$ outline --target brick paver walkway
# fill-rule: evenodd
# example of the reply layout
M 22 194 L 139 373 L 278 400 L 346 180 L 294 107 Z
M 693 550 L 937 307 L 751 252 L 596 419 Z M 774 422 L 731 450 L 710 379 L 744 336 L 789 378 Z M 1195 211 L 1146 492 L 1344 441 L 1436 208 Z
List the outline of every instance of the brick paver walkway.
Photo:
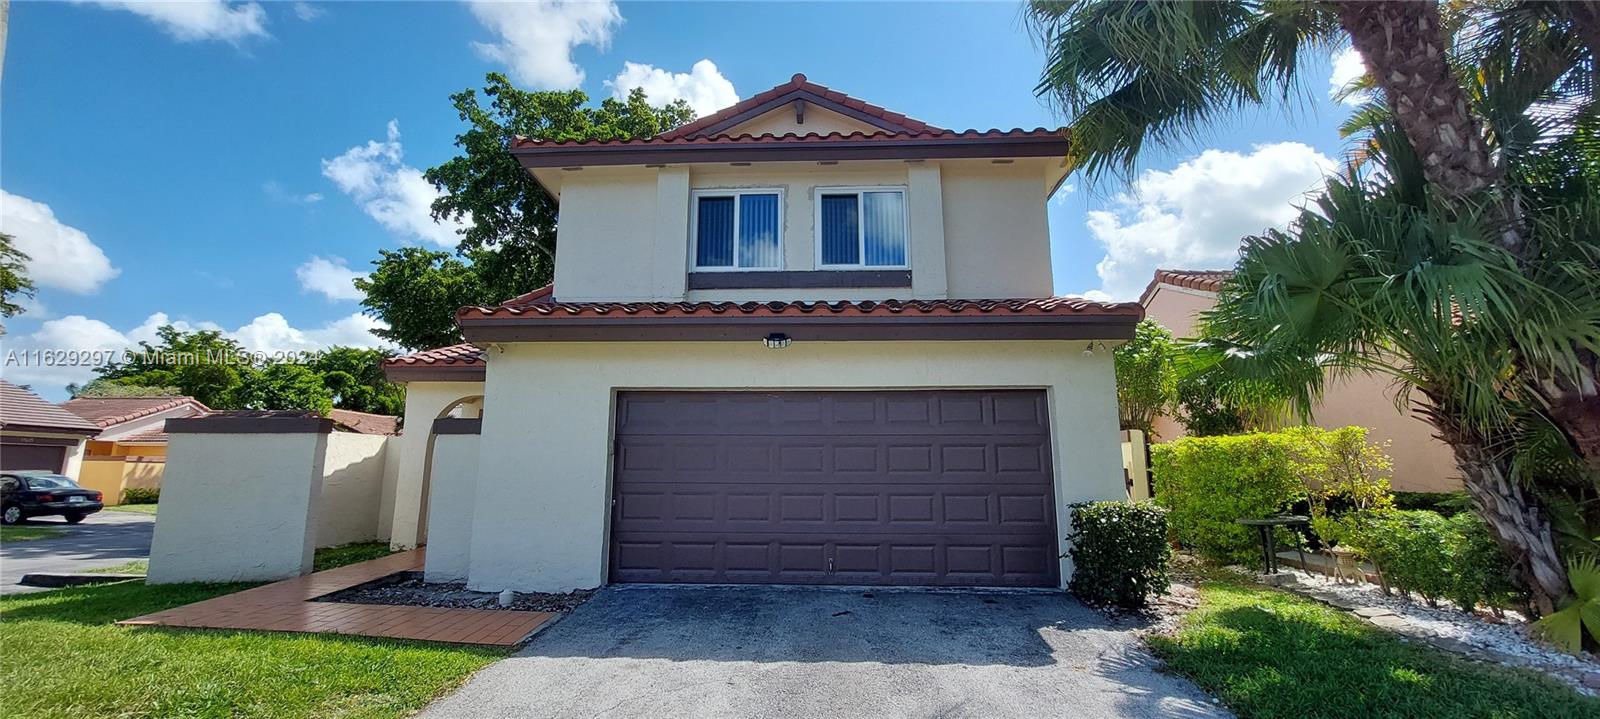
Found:
M 123 625 L 164 626 L 340 634 L 501 646 L 515 645 L 555 615 L 544 612 L 356 604 L 309 600 L 398 572 L 422 569 L 424 550 L 419 549 L 286 580 L 119 622 Z

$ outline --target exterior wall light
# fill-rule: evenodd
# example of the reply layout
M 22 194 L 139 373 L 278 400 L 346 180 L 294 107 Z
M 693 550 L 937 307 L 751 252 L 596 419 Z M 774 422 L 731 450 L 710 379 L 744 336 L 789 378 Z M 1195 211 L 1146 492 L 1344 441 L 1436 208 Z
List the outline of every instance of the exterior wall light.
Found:
M 1104 342 L 1094 342 L 1092 341 L 1087 343 L 1082 353 L 1083 357 L 1092 357 L 1096 355 L 1098 351 L 1105 351 L 1107 348 Z
M 764 343 L 767 348 L 776 350 L 785 348 L 791 345 L 792 339 L 787 335 L 783 333 L 770 333 L 764 339 Z

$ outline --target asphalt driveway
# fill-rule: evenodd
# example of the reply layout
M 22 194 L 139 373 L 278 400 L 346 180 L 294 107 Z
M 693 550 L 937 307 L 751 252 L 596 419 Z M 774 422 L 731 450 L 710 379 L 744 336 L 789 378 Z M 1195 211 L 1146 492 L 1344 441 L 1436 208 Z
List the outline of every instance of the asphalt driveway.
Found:
M 833 719 L 892 717 L 1207 717 L 1227 716 L 1187 680 L 1161 673 L 1128 627 L 1113 625 L 1064 594 L 760 588 L 621 586 L 606 589 L 537 637 L 519 654 L 481 671 L 464 688 L 432 705 L 419 716 L 429 719 L 500 717 L 815 717 Z
M 67 533 L 64 537 L 6 542 L 0 545 L 0 595 L 5 595 L 46 590 L 42 588 L 24 586 L 16 583 L 24 574 L 36 572 L 75 572 L 123 564 L 131 560 L 148 558 L 155 524 L 155 516 L 130 512 L 102 511 L 90 516 L 79 525 L 69 525 L 57 517 L 44 517 L 28 520 L 28 526 L 43 526 L 60 528 Z

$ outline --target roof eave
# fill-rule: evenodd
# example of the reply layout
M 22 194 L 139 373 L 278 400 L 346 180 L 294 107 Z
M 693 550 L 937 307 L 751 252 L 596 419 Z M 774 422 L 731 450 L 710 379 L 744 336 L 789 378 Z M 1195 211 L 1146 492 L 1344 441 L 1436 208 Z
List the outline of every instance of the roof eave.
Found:
M 1064 340 L 1094 339 L 1109 340 L 1130 339 L 1143 312 L 1098 315 L 968 315 L 800 316 L 610 317 L 554 318 L 543 316 L 457 318 L 465 337 L 471 342 L 596 341 L 756 341 L 773 331 L 780 331 L 797 341 Z
M 1020 137 L 964 137 L 933 139 L 846 140 L 805 142 L 756 142 L 600 145 L 568 147 L 524 147 L 511 150 L 525 169 L 661 164 L 899 159 L 940 159 L 1065 157 L 1070 145 L 1065 135 Z

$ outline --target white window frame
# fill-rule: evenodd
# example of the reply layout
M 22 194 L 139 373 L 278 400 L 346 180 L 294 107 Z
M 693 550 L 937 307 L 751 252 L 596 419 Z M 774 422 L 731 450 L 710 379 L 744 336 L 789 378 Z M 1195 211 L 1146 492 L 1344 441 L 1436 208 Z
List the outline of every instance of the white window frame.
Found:
M 814 220 L 813 225 L 815 250 L 814 255 L 815 267 L 824 270 L 891 270 L 910 269 L 912 245 L 909 223 L 910 208 L 907 186 L 850 186 L 816 187 L 813 191 Z M 903 214 L 902 219 L 905 242 L 905 263 L 897 265 L 866 265 L 865 228 L 863 194 L 872 192 L 898 192 L 902 197 Z M 831 195 L 856 194 L 858 209 L 858 262 L 853 264 L 823 264 L 823 228 L 821 210 L 821 196 L 825 194 Z
M 689 226 L 692 237 L 689 249 L 688 264 L 691 272 L 771 272 L 785 270 L 785 246 L 784 229 L 786 213 L 785 189 L 778 187 L 768 188 L 732 188 L 726 189 L 710 188 L 691 191 L 691 201 Z M 777 235 L 779 264 L 775 267 L 740 267 L 741 244 L 739 235 L 741 202 L 739 198 L 743 195 L 770 195 L 777 194 L 778 209 Z M 733 265 L 726 267 L 702 267 L 697 264 L 699 236 L 698 209 L 702 197 L 730 197 L 735 199 L 733 222 L 734 230 Z

